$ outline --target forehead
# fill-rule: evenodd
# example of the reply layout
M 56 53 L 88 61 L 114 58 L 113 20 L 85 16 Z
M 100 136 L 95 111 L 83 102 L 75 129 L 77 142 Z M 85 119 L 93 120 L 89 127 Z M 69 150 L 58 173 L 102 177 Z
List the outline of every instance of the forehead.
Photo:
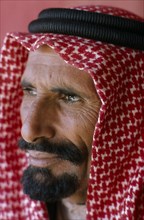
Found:
M 39 84 L 43 85 L 52 86 L 55 84 L 55 86 L 57 86 L 61 85 L 73 88 L 84 89 L 95 93 L 95 89 L 94 84 L 92 78 L 88 73 L 73 66 L 65 62 L 54 50 L 49 47 L 45 45 L 43 45 L 35 51 L 30 51 L 25 71 L 22 78 L 22 82 L 24 80 L 29 82 L 33 84 L 37 84 L 36 87 Z

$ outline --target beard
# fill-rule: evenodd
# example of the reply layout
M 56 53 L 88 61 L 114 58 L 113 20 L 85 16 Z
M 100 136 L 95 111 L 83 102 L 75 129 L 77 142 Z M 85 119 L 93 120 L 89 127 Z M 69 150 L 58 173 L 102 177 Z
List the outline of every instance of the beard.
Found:
M 31 199 L 43 201 L 48 202 L 52 202 L 60 200 L 60 199 L 68 197 L 75 193 L 79 186 L 80 185 L 78 176 L 76 174 L 72 173 L 64 172 L 63 174 L 56 176 L 53 174 L 51 170 L 47 167 L 44 168 L 32 166 L 30 165 L 24 172 L 22 177 L 21 182 L 23 186 L 24 193 L 29 195 Z M 86 148 L 82 150 L 78 149 L 74 144 L 68 142 L 58 143 L 50 143 L 48 140 L 44 139 L 40 142 L 36 144 L 27 143 L 27 142 L 22 139 L 19 141 L 19 145 L 22 150 L 34 150 L 56 154 L 60 159 L 69 161 L 70 162 L 75 166 L 79 166 L 84 162 L 87 157 L 87 152 Z
M 79 186 L 78 176 L 74 175 L 65 173 L 58 177 L 55 177 L 48 168 L 41 168 L 30 166 L 24 171 L 23 177 L 22 177 L 21 181 L 23 185 L 24 193 L 29 195 L 31 199 L 43 201 L 48 202 L 52 202 L 57 201 L 63 198 L 67 197 L 71 195 L 76 191 Z

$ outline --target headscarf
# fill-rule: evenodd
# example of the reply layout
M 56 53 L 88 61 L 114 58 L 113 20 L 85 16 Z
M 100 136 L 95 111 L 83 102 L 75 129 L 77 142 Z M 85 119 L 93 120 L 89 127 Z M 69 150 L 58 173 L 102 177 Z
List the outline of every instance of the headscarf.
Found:
M 19 109 L 22 97 L 22 92 L 20 86 L 20 80 L 25 67 L 29 51 L 33 51 L 45 43 L 52 48 L 62 57 L 64 61 L 90 74 L 102 104 L 99 112 L 99 116 L 94 131 L 92 148 L 91 163 L 87 193 L 87 220 L 133 220 L 131 219 L 140 220 L 144 219 L 144 172 L 143 109 L 143 93 L 144 56 L 144 52 L 137 50 L 80 37 L 49 33 L 43 34 L 17 33 L 9 33 L 5 38 L 1 56 L 0 93 L 0 220 L 44 220 L 48 219 L 48 215 L 44 202 L 31 200 L 27 195 L 24 195 L 20 181 L 22 175 L 24 170 L 27 166 L 27 159 L 25 153 L 21 152 L 17 146 L 17 142 L 20 136 L 20 129 L 21 125 L 20 118 Z M 131 19 L 142 20 L 142 19 L 131 13 L 121 9 L 103 6 L 85 6 L 76 8 L 79 9 L 92 11 L 126 17 Z

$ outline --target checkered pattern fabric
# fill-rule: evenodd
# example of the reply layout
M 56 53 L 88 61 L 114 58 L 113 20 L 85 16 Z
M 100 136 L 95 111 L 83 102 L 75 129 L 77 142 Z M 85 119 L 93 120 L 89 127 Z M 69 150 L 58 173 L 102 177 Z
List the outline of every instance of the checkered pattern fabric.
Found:
M 45 34 L 11 33 L 6 36 L 2 50 L 1 61 L 0 88 L 0 220 L 45 220 L 49 218 L 44 204 L 38 201 L 31 201 L 28 196 L 23 194 L 22 188 L 20 181 L 23 171 L 27 165 L 27 159 L 24 153 L 19 150 L 17 146 L 17 141 L 20 136 L 20 127 L 21 125 L 19 111 L 22 96 L 22 92 L 20 86 L 20 80 L 26 63 L 29 50 L 36 50 L 40 45 L 47 44 L 52 48 L 68 63 L 80 69 L 87 71 L 93 79 L 98 94 L 101 100 L 102 104 L 99 114 L 98 122 L 96 123 L 93 140 L 91 164 L 87 194 L 87 220 L 140 220 L 144 219 L 144 168 L 143 113 L 143 94 L 144 85 L 143 81 L 144 77 L 144 52 L 88 39 L 84 39 L 80 37 L 62 35 L 49 33 Z M 79 9 L 101 12 L 126 17 L 132 19 L 143 20 L 137 16 L 124 10 L 103 6 L 77 7 Z

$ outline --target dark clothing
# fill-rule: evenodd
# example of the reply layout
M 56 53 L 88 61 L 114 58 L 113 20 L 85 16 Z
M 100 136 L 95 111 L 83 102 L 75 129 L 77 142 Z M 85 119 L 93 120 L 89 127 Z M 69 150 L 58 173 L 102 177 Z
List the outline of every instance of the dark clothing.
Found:
M 54 203 L 46 203 L 46 205 L 49 215 L 49 220 L 56 220 L 57 214 L 57 204 L 59 203 L 56 202 L 52 202 Z

